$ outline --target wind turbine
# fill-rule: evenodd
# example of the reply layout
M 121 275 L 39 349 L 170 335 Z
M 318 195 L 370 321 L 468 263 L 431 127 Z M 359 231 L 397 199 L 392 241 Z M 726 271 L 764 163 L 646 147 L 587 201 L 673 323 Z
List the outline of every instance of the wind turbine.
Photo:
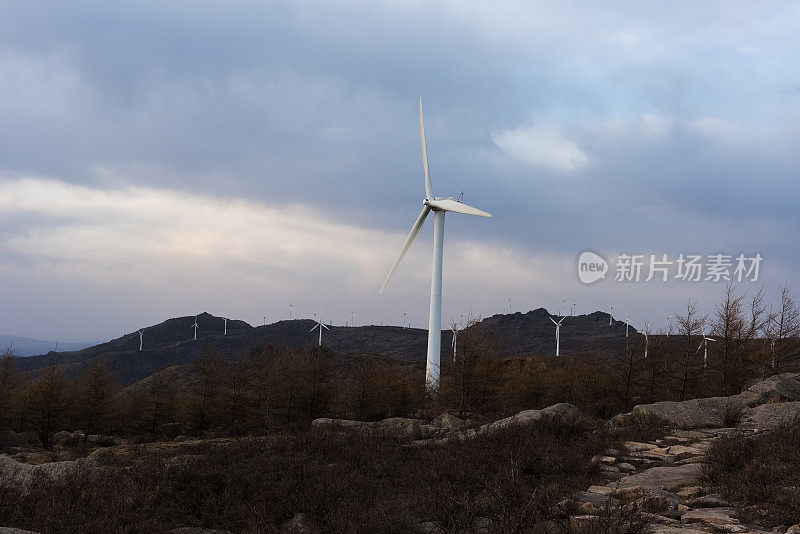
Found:
M 571 310 L 571 316 L 574 316 L 575 311 L 575 307 L 577 303 L 577 301 L 575 302 L 573 302 Z
M 322 321 L 322 316 L 320 312 L 319 317 L 319 319 L 317 323 L 310 331 L 310 332 L 316 329 L 319 329 L 319 335 L 318 346 L 321 346 L 322 342 L 322 329 L 324 328 L 328 330 L 330 330 Z M 315 316 L 316 318 L 316 313 Z
M 666 336 L 668 339 L 671 329 L 671 321 L 673 316 L 666 313 L 664 313 L 665 321 Z
M 454 324 L 452 328 L 452 334 L 453 332 L 452 341 L 453 360 L 454 364 L 456 362 L 457 350 L 457 341 L 458 325 Z
M 142 351 L 143 343 L 143 331 L 141 330 L 139 330 L 140 343 L 139 346 L 139 351 Z
M 406 329 L 407 327 L 407 323 L 406 319 L 407 315 L 407 312 L 404 312 L 403 315 L 403 328 Z
M 509 308 L 509 314 L 512 314 L 513 312 L 513 298 L 509 298 L 508 300 Z
M 560 315 L 565 316 L 566 305 L 567 303 L 567 299 L 562 299 L 562 305 Z
M 196 315 L 194 323 L 192 326 L 193 329 L 194 327 L 194 340 L 198 339 L 197 338 L 197 332 L 198 326 L 197 321 L 197 317 Z
M 625 334 L 626 338 L 628 337 L 629 333 L 629 329 L 628 316 L 626 311 L 625 322 Z
M 291 303 L 289 306 L 289 317 L 291 321 L 293 313 L 293 306 Z
M 611 327 L 613 320 L 613 305 L 610 306 L 609 319 L 609 324 Z
M 566 316 L 564 316 L 557 322 L 550 317 L 549 318 L 553 323 L 556 327 L 556 332 L 555 336 L 556 344 L 556 350 L 555 355 L 559 357 L 560 345 L 560 327 L 562 323 Z
M 227 333 L 227 324 L 228 320 L 227 318 L 223 318 L 224 322 L 224 334 L 226 337 Z
M 650 321 L 646 321 L 644 327 L 645 325 L 644 331 L 645 339 L 644 358 L 648 358 L 649 336 L 649 332 L 651 324 L 651 322 Z
M 705 369 L 707 365 L 707 341 L 715 342 L 716 340 L 712 338 L 706 336 L 705 326 L 703 324 L 702 333 L 702 340 L 701 344 L 698 348 L 698 351 L 701 345 L 704 349 L 703 364 L 703 368 Z
M 445 213 L 453 212 L 486 217 L 492 217 L 489 213 L 465 204 L 452 198 L 434 197 L 428 162 L 422 110 L 422 102 L 420 96 L 420 133 L 426 194 L 423 204 L 423 208 L 390 271 L 379 293 L 382 293 L 393 273 L 411 245 L 420 233 L 425 220 L 430 212 L 434 212 L 434 245 L 429 318 L 426 371 L 426 385 L 434 390 L 438 385 L 440 373 L 442 278 L 443 244 Z

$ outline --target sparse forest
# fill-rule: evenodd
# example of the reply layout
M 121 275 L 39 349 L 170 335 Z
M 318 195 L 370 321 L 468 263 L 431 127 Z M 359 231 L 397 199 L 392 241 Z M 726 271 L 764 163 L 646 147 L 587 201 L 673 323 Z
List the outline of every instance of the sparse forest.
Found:
M 796 359 L 799 348 L 800 312 L 790 287 L 781 287 L 779 308 L 769 310 L 762 291 L 747 295 L 728 285 L 709 316 L 701 316 L 694 301 L 675 314 L 674 330 L 648 334 L 646 358 L 644 335 L 631 336 L 623 354 L 613 355 L 596 352 L 558 357 L 546 356 L 523 358 L 500 356 L 504 351 L 488 329 L 466 328 L 459 334 L 455 357 L 443 358 L 441 383 L 436 396 L 425 393 L 423 369 L 416 362 L 368 355 L 354 356 L 345 364 L 335 363 L 327 349 L 315 347 L 296 349 L 262 346 L 235 357 L 222 354 L 214 344 L 207 344 L 187 375 L 177 378 L 164 369 L 132 388 L 120 389 L 100 357 L 75 377 L 68 377 L 55 357 L 46 366 L 26 375 L 16 370 L 13 350 L 7 349 L 0 360 L 0 425 L 17 431 L 35 431 L 44 448 L 50 445 L 53 433 L 65 430 L 93 434 L 118 434 L 144 440 L 185 435 L 239 435 L 269 432 L 280 428 L 308 426 L 315 418 L 326 417 L 366 420 L 448 411 L 461 417 L 499 418 L 524 410 L 568 401 L 597 418 L 607 418 L 638 403 L 727 395 L 739 391 L 749 381 L 782 372 Z M 703 331 L 716 341 L 703 345 Z

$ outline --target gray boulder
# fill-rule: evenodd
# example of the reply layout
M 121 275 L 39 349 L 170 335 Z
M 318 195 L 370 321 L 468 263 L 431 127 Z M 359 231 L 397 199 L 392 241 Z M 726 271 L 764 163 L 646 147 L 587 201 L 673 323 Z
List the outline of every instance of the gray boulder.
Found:
M 643 417 L 652 416 L 663 420 L 668 423 L 684 429 L 711 427 L 726 427 L 726 416 L 731 411 L 740 411 L 746 407 L 744 401 L 735 395 L 734 397 L 715 397 L 682 401 L 665 401 L 635 406 L 631 413 L 635 417 Z
M 311 426 L 316 429 L 325 429 L 348 428 L 359 428 L 372 426 L 375 423 L 354 420 L 323 418 L 319 418 L 314 420 L 313 419 Z
M 465 427 L 465 422 L 461 419 L 451 414 L 445 412 L 440 415 L 434 419 L 431 423 L 432 425 L 448 430 L 459 430 Z
M 423 434 L 419 420 L 405 418 L 395 417 L 385 419 L 377 423 L 379 427 L 384 430 L 395 436 L 413 439 L 417 439 Z
M 702 465 L 697 463 L 691 463 L 683 465 L 664 467 L 653 467 L 639 473 L 633 474 L 621 479 L 616 483 L 618 488 L 628 488 L 638 486 L 653 488 L 662 488 L 668 490 L 675 487 L 693 485 L 697 484 L 702 470 Z
M 773 403 L 765 404 L 745 410 L 742 415 L 741 426 L 766 429 L 772 429 L 783 423 L 788 423 L 800 416 L 800 402 L 784 402 L 782 403 Z
M 757 383 L 750 387 L 747 391 L 754 393 L 764 398 L 765 401 L 775 399 L 783 401 L 800 401 L 800 380 L 797 379 L 797 373 L 784 373 L 786 374 L 776 375 Z

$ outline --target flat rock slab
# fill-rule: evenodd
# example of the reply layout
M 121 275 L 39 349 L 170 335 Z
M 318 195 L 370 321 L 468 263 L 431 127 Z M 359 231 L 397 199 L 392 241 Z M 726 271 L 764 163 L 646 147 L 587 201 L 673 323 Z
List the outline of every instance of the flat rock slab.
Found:
M 629 441 L 624 444 L 626 449 L 631 452 L 636 452 L 649 450 L 658 448 L 656 444 L 637 442 Z
M 585 492 L 580 492 L 574 495 L 572 499 L 579 504 L 590 503 L 595 507 L 599 509 L 604 507 L 613 508 L 619 506 L 620 502 L 618 499 L 605 495 L 601 495 L 597 493 L 589 491 L 583 491 Z
M 698 529 L 693 526 L 688 526 L 682 525 L 674 526 L 652 525 L 649 531 L 652 534 L 708 534 L 708 531 Z
M 619 488 L 626 488 L 635 486 L 652 487 L 658 487 L 669 489 L 681 486 L 694 485 L 698 482 L 702 469 L 702 465 L 698 463 L 685 464 L 685 465 L 661 467 L 653 467 L 639 473 L 627 476 L 617 482 Z
M 631 412 L 633 416 L 647 416 L 656 417 L 681 428 L 688 429 L 707 427 L 724 427 L 726 420 L 726 412 L 731 409 L 743 409 L 746 404 L 740 399 L 736 397 L 713 397 L 709 398 L 695 399 L 684 401 L 666 401 L 635 406 Z
M 717 507 L 715 508 L 700 508 L 688 511 L 681 516 L 681 522 L 686 523 L 702 523 L 714 525 L 719 525 L 736 524 L 740 522 L 732 516 L 735 515 L 735 510 L 730 507 Z

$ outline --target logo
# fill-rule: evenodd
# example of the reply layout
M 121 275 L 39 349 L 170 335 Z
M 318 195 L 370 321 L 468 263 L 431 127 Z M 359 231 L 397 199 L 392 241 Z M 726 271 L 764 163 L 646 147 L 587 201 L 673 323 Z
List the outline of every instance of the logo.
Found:
M 581 282 L 585 284 L 591 284 L 596 282 L 601 279 L 604 279 L 609 269 L 609 266 L 605 259 L 593 252 L 589 251 L 582 252 L 578 259 L 578 276 Z

